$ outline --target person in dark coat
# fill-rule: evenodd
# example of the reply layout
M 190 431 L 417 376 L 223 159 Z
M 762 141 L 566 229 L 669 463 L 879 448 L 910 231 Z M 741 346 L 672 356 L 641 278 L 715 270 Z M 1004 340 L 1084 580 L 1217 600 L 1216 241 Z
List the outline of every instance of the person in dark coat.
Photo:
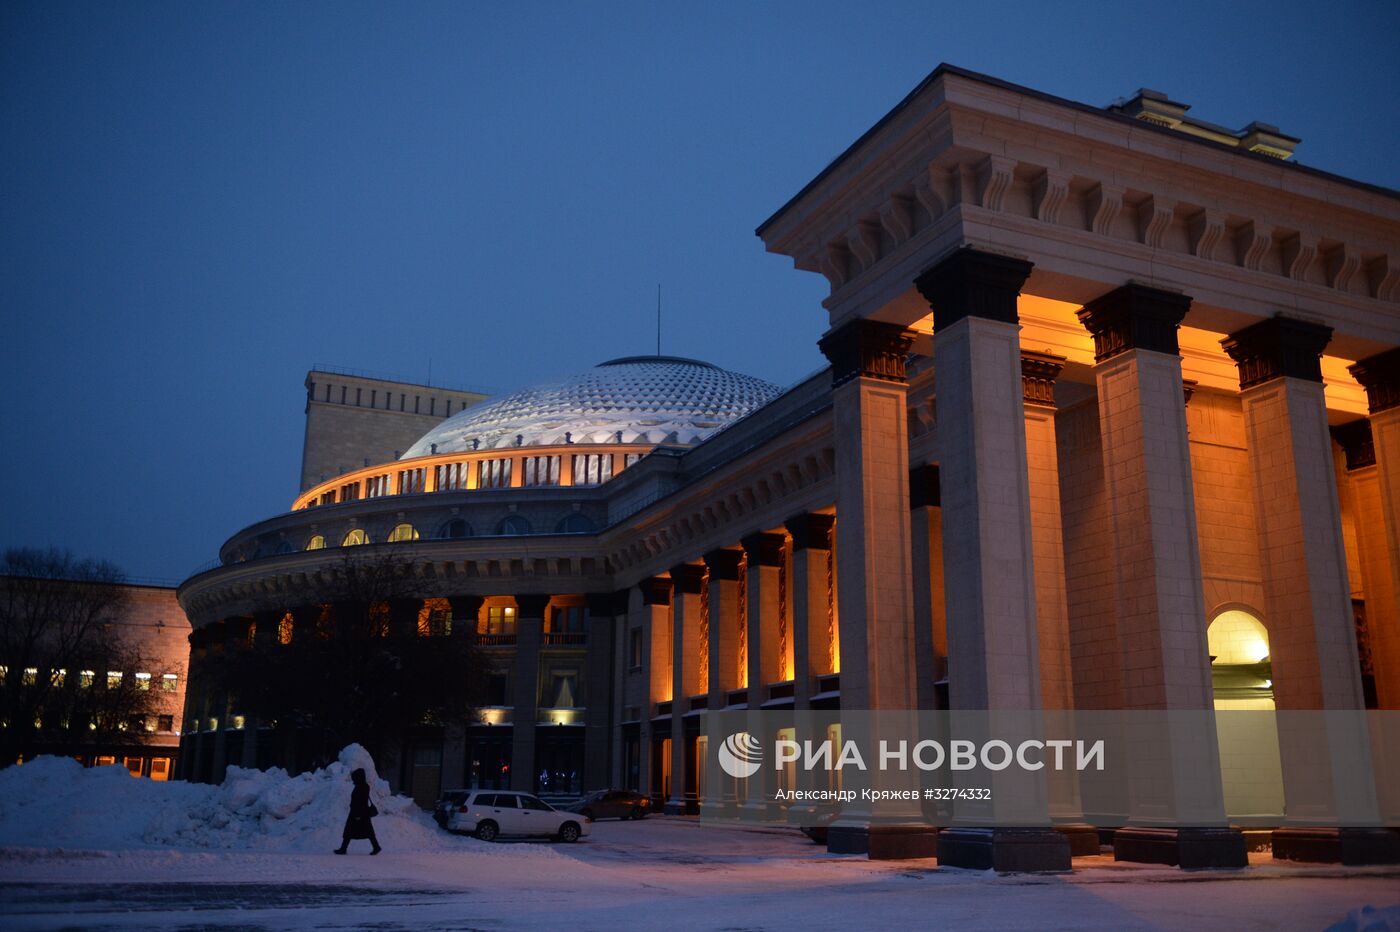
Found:
M 347 854 L 348 845 L 352 839 L 368 839 L 373 846 L 372 855 L 378 855 L 382 849 L 377 840 L 372 823 L 372 817 L 377 814 L 377 809 L 370 803 L 368 783 L 364 769 L 355 769 L 351 774 L 353 784 L 348 815 L 344 826 L 342 846 L 333 853 L 340 855 Z

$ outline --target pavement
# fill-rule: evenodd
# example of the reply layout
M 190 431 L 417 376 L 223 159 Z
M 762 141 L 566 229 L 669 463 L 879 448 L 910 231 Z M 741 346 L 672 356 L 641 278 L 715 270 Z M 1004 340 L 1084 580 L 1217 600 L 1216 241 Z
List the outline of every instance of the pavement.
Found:
M 1400 907 L 1400 868 L 1354 868 L 1276 863 L 1258 854 L 1244 871 L 1186 871 L 1153 866 L 1115 864 L 1107 854 L 1076 859 L 1072 875 L 1002 875 L 938 867 L 935 861 L 879 862 L 829 854 L 792 829 L 707 825 L 692 819 L 653 817 L 642 822 L 596 822 L 591 836 L 574 845 L 543 842 L 463 843 L 458 850 L 335 855 L 257 851 L 142 850 L 87 852 L 0 848 L 0 927 L 7 929 L 355 929 L 374 930 L 551 928 L 592 929 L 822 929 L 940 927 L 999 929 L 1230 930 L 1326 929 L 1367 907 Z M 1400 928 L 1400 911 L 1378 921 L 1380 928 Z

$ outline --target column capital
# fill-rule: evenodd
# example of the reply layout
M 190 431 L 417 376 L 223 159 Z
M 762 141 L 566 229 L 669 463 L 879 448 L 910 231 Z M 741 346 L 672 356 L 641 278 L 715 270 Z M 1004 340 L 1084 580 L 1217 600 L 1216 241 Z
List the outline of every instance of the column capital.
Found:
M 758 566 L 777 567 L 782 565 L 785 540 L 782 534 L 765 532 L 752 534 L 744 537 L 741 542 L 750 566 Z
M 1130 282 L 1086 304 L 1076 315 L 1093 337 L 1095 345 L 1095 362 L 1100 363 L 1129 350 L 1140 349 L 1175 355 L 1179 353 L 1177 329 L 1193 301 L 1189 296 Z
M 454 618 L 459 616 L 464 618 L 469 617 L 475 621 L 484 602 L 484 597 L 479 595 L 456 595 L 447 597 Z
M 704 562 L 710 573 L 711 580 L 728 581 L 738 581 L 740 572 L 740 566 L 743 555 L 743 550 L 719 548 L 708 552 L 703 557 Z
M 898 383 L 906 382 L 905 359 L 912 345 L 912 338 L 902 325 L 860 318 L 851 321 L 823 336 L 819 342 L 819 348 L 833 366 L 833 388 L 858 377 L 869 378 Z
M 976 317 L 1014 324 L 1018 322 L 1017 298 L 1034 265 L 1028 261 L 964 246 L 923 272 L 915 281 L 915 286 L 934 311 L 934 333 L 966 317 Z
M 1375 465 L 1376 460 L 1373 435 L 1369 420 L 1364 418 L 1331 428 L 1331 435 L 1344 452 L 1347 471 L 1352 471 Z
M 1067 357 L 1054 354 L 1028 351 L 1022 350 L 1021 361 L 1024 403 L 1032 405 L 1051 408 L 1055 408 L 1054 383 L 1067 361 Z
M 937 463 L 916 466 L 910 469 L 910 510 L 924 507 L 941 507 L 940 467 Z
M 1359 361 L 1347 369 L 1366 390 L 1371 415 L 1400 406 L 1400 348 L 1395 348 Z
M 662 577 L 651 577 L 638 582 L 637 587 L 641 592 L 643 604 L 647 606 L 655 605 L 670 606 L 673 583 L 671 579 Z
M 543 618 L 551 596 L 547 594 L 522 594 L 514 596 L 520 618 Z
M 834 515 L 812 512 L 805 512 L 786 519 L 785 526 L 792 537 L 794 552 L 809 549 L 830 551 L 832 547 L 832 536 L 835 520 Z
M 1320 356 L 1331 338 L 1333 329 L 1324 325 L 1278 315 L 1234 332 L 1219 342 L 1238 367 L 1241 390 L 1281 377 L 1290 377 L 1321 383 Z
M 675 594 L 700 594 L 705 574 L 705 566 L 697 564 L 680 564 L 671 568 L 670 573 Z

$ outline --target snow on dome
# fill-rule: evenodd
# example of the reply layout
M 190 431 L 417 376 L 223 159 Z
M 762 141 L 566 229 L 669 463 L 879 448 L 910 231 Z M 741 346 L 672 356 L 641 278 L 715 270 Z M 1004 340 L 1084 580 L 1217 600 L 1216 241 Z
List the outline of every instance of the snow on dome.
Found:
M 463 410 L 431 430 L 406 452 L 402 458 L 496 448 L 574 443 L 667 443 L 693 444 L 774 399 L 782 391 L 777 385 L 699 361 L 669 356 L 635 356 L 611 360 L 576 375 L 539 384 Z

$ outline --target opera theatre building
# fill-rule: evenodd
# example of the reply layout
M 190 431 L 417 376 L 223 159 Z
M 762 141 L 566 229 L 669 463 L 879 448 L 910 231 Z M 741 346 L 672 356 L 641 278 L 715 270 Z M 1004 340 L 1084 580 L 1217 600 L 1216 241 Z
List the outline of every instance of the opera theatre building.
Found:
M 291 509 L 237 532 L 222 546 L 219 566 L 186 580 L 178 595 L 194 627 L 179 776 L 216 781 L 228 765 L 307 767 L 281 727 L 249 717 L 213 672 L 258 638 L 303 638 L 338 607 L 319 603 L 317 581 L 354 554 L 399 554 L 418 589 L 386 607 L 386 634 L 472 640 L 488 687 L 470 717 L 407 729 L 379 765 L 398 788 L 428 802 L 443 788 L 508 786 L 563 798 L 613 785 L 639 789 L 670 814 L 704 809 L 705 718 L 735 710 L 1033 710 L 1362 714 L 1400 708 L 1400 193 L 1294 164 L 1295 139 L 1260 122 L 1236 131 L 1196 119 L 1184 105 L 1150 90 L 1100 109 L 943 65 L 758 227 L 763 246 L 830 282 L 825 322 L 791 335 L 820 349 L 821 370 L 787 389 L 685 357 L 626 357 L 496 398 L 318 370 L 308 375 L 306 469 Z M 1354 773 L 1325 751 L 1302 751 L 1279 725 L 1277 793 L 1252 813 L 1275 857 L 1360 863 L 1397 859 L 1392 747 L 1372 746 L 1376 769 Z M 990 823 L 934 831 L 839 812 L 828 834 L 832 849 L 984 866 L 1068 869 L 1075 836 L 1052 811 L 1040 825 Z M 1096 834 L 1123 859 L 1242 867 L 1246 849 L 1222 741 L 1220 759 L 1168 788 L 1182 817 L 1168 826 L 1131 806 L 1116 829 Z M 1305 769 L 1360 818 L 1304 805 L 1291 767 Z

